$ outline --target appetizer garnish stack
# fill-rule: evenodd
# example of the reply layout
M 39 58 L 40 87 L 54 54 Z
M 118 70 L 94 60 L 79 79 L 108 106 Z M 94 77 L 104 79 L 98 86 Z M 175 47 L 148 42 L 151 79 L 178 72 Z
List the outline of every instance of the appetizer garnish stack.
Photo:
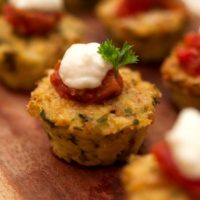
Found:
M 200 200 L 200 126 L 200 112 L 192 108 L 188 108 L 182 111 L 174 127 L 159 144 L 154 145 L 150 154 L 142 157 L 138 157 L 134 156 L 132 157 L 129 165 L 125 167 L 122 178 L 128 195 L 128 199 L 147 200 Z
M 172 99 L 179 108 L 191 106 L 200 109 L 200 33 L 188 33 L 185 37 L 182 43 L 177 46 L 170 56 L 164 63 L 162 69 L 162 75 L 165 82 L 171 93 Z
M 183 4 L 180 0 L 112 0 L 106 1 L 106 0 L 101 2 L 97 8 L 97 14 L 112 36 L 117 42 L 122 43 L 127 40 L 129 43 L 133 43 L 136 51 L 141 57 L 141 61 L 157 61 L 161 60 L 166 56 L 167 56 L 170 50 L 178 39 L 180 38 L 184 30 L 188 20 L 188 17 L 185 8 Z
M 31 99 L 28 105 L 28 110 L 31 115 L 39 117 L 43 123 L 45 130 L 48 132 L 54 153 L 59 157 L 69 162 L 74 161 L 85 166 L 108 165 L 118 160 L 124 160 L 131 153 L 136 153 L 141 145 L 146 134 L 146 129 L 152 122 L 157 101 L 160 96 L 160 92 L 152 84 L 142 81 L 139 73 L 134 72 L 127 68 L 120 68 L 121 66 L 137 62 L 137 56 L 132 52 L 132 47 L 125 43 L 121 49 L 117 48 L 109 40 L 101 44 L 96 43 L 82 44 L 74 44 L 67 50 L 62 60 L 56 65 L 55 70 L 51 70 L 48 77 L 44 78 L 39 84 L 37 88 L 32 92 Z
M 34 87 L 36 81 L 40 79 L 43 76 L 46 69 L 54 66 L 54 64 L 64 52 L 67 46 L 82 39 L 85 28 L 81 22 L 75 18 L 68 15 L 63 12 L 63 0 L 10 0 L 9 3 L 5 4 L 3 11 L 3 15 L 0 19 L 0 26 L 2 27 L 0 33 L 0 79 L 8 86 L 15 89 L 23 89 L 28 90 Z
M 22 35 L 28 36 L 33 35 L 43 35 L 48 33 L 54 29 L 58 24 L 61 18 L 62 12 L 62 1 L 60 0 L 53 1 L 49 2 L 49 0 L 37 1 L 39 0 L 33 0 L 29 1 L 21 0 L 15 1 L 17 0 L 10 0 L 10 4 L 5 5 L 4 8 L 4 16 L 8 23 L 12 26 L 14 31 Z

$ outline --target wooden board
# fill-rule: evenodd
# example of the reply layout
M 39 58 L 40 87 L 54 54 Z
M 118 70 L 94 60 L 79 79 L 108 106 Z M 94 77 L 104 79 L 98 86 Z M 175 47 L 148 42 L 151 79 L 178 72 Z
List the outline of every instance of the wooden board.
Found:
M 77 165 L 70 165 L 58 159 L 51 153 L 47 135 L 43 130 L 40 123 L 35 119 L 29 116 L 26 110 L 26 105 L 30 95 L 11 91 L 0 85 L 0 200 L 36 200 L 43 200 L 47 199 L 58 200 L 114 200 L 123 199 L 123 190 L 120 181 L 120 175 L 123 164 L 118 164 L 108 167 L 85 168 Z M 176 109 L 171 105 L 166 92 L 160 79 L 159 68 L 159 64 L 156 66 L 138 66 L 137 68 L 142 74 L 145 79 L 154 83 L 160 88 L 163 93 L 163 97 L 156 113 L 155 123 L 149 128 L 149 133 L 140 152 L 146 153 L 151 145 L 162 138 L 167 130 L 171 127 L 177 115 Z M 90 40 L 100 40 L 104 38 L 103 30 L 101 26 L 97 25 L 96 20 L 87 17 L 87 21 L 93 29 L 90 34 Z

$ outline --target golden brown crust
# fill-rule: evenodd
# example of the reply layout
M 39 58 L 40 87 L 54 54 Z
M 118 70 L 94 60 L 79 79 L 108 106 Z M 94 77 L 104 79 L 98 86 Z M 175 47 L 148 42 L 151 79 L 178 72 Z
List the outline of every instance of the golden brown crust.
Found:
M 32 93 L 32 97 L 29 106 L 29 110 L 32 115 L 37 116 L 43 110 L 45 110 L 48 119 L 49 119 L 59 126 L 82 127 L 79 115 L 80 113 L 92 119 L 87 122 L 88 127 L 92 133 L 98 132 L 100 134 L 106 135 L 117 132 L 126 127 L 132 127 L 132 129 L 145 127 L 151 124 L 154 111 L 155 108 L 154 101 L 161 96 L 157 88 L 153 85 L 147 82 L 142 81 L 140 76 L 138 72 L 133 72 L 130 70 L 125 68 L 120 70 L 120 72 L 124 81 L 124 88 L 122 94 L 110 100 L 105 101 L 103 105 L 101 104 L 94 104 L 88 105 L 77 102 L 72 100 L 68 100 L 61 98 L 52 86 L 50 82 L 48 77 L 44 79 L 40 82 L 39 87 Z M 105 126 L 104 129 L 98 128 L 99 124 L 97 121 L 101 119 L 103 116 L 107 116 L 107 120 L 108 126 Z M 141 122 L 136 127 L 132 122 L 137 119 Z
M 129 200 L 185 200 L 192 200 L 190 196 L 183 190 L 176 185 L 167 178 L 160 168 L 160 167 L 154 156 L 150 154 L 150 155 L 145 156 L 141 157 L 137 157 L 135 156 L 131 157 L 130 162 L 123 170 L 122 176 L 122 180 L 126 191 L 127 196 Z

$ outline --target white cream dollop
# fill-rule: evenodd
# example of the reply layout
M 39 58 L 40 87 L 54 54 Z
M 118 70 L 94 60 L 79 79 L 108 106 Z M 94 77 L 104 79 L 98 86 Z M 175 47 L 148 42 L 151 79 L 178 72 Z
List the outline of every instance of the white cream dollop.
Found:
M 112 65 L 106 62 L 98 52 L 98 49 L 100 45 L 99 43 L 91 43 L 87 44 L 75 44 L 70 47 L 66 52 L 61 62 L 60 68 L 59 70 L 59 74 L 62 80 L 65 85 L 71 88 L 78 89 L 91 89 L 96 88 L 100 86 L 107 73 L 111 68 L 112 70 Z
M 200 16 L 200 1 L 198 0 L 182 0 L 191 12 L 195 14 Z
M 45 11 L 47 12 L 56 11 L 60 11 L 62 10 L 64 5 L 63 0 L 9 0 L 9 3 L 15 7 L 20 9 L 29 10 Z
M 172 130 L 167 134 L 166 139 L 167 142 L 169 146 L 176 165 L 177 165 L 177 167 L 183 175 L 189 178 L 195 179 L 199 179 L 200 177 L 200 112 L 197 110 L 193 108 L 188 108 L 184 110 L 183 110 L 179 116 L 177 121 Z

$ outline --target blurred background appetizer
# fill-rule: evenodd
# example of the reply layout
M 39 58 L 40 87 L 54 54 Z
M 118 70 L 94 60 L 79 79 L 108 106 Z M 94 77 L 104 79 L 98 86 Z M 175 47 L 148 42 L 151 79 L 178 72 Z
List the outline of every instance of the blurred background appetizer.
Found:
M 155 108 L 157 104 L 160 93 L 155 86 L 142 80 L 139 73 L 126 68 L 119 68 L 122 66 L 137 62 L 137 57 L 126 42 L 121 49 L 115 47 L 109 39 L 101 44 L 96 43 L 82 44 L 74 44 L 67 50 L 61 62 L 56 65 L 55 70 L 51 70 L 48 77 L 44 78 L 39 84 L 37 88 L 32 92 L 31 99 L 28 105 L 28 110 L 31 115 L 38 117 L 42 120 L 44 128 L 48 132 L 54 153 L 59 157 L 69 162 L 74 161 L 85 166 L 108 165 L 118 160 L 124 160 L 131 153 L 136 153 L 141 145 L 146 134 L 146 129 L 153 122 Z
M 177 121 L 172 129 L 161 142 L 153 146 L 151 154 L 139 157 L 132 157 L 129 164 L 124 168 L 122 176 L 123 181 L 127 194 L 129 200 L 179 200 L 199 200 L 200 198 L 200 148 L 200 112 L 192 108 L 188 108 L 182 111 Z
M 84 37 L 85 27 L 80 20 L 70 15 L 63 12 L 63 0 L 17 0 L 19 1 L 11 0 L 3 7 L 3 16 L 0 17 L 0 26 L 2 27 L 0 31 L 0 79 L 8 86 L 14 89 L 31 90 L 34 86 L 36 81 L 40 79 L 44 74 L 46 69 L 53 67 L 54 63 L 58 60 L 65 51 L 67 46 L 71 45 L 72 43 L 81 41 Z
M 120 44 L 126 41 L 133 44 L 136 51 L 140 56 L 142 61 L 158 61 L 162 60 L 166 56 L 167 56 L 173 46 L 182 35 L 186 25 L 188 21 L 188 16 L 184 4 L 179 0 L 113 0 L 105 1 L 100 2 L 97 8 L 97 14 L 102 22 L 105 26 L 112 37 Z
M 191 106 L 200 109 L 200 33 L 189 33 L 185 35 L 183 40 L 173 51 L 171 55 L 167 58 L 162 67 L 162 76 L 171 94 L 171 97 L 174 103 L 180 108 L 187 107 Z

